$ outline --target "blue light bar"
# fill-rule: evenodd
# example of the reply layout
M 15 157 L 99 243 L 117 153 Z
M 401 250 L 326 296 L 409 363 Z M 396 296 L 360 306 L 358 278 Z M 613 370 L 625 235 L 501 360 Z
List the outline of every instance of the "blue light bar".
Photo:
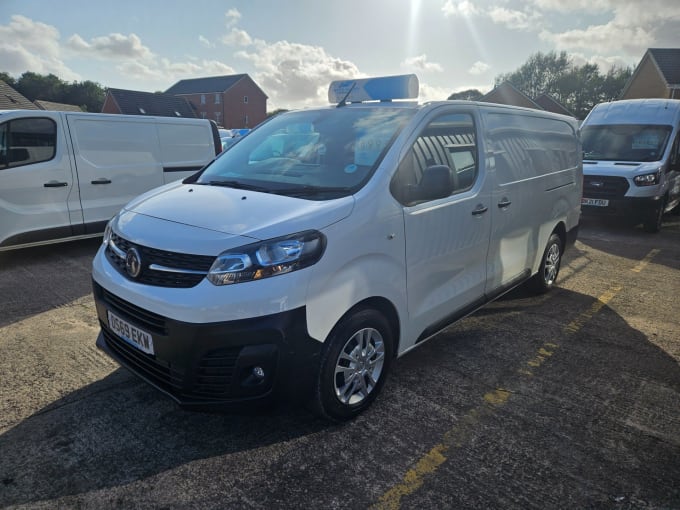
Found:
M 395 99 L 414 99 L 418 97 L 419 91 L 419 83 L 416 74 L 402 75 L 372 78 L 334 81 L 330 84 L 328 94 L 329 102 L 334 104 L 344 101 L 348 103 L 368 101 L 387 101 Z

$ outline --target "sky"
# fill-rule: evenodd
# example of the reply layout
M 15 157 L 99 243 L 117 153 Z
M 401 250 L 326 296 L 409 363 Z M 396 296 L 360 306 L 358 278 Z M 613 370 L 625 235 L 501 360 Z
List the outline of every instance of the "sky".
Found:
M 268 96 L 268 111 L 326 105 L 328 84 L 337 79 L 416 73 L 420 82 L 420 101 L 447 99 L 450 94 L 472 88 L 488 93 L 498 75 L 516 70 L 537 52 L 566 51 L 575 64 L 596 63 L 604 73 L 613 66 L 636 66 L 647 48 L 680 48 L 680 0 L 240 0 L 196 0 L 180 2 L 169 0 L 0 0 L 0 70 L 17 78 L 24 72 L 51 73 L 68 82 L 90 80 L 107 87 L 153 92 L 166 90 L 180 79 L 248 73 Z

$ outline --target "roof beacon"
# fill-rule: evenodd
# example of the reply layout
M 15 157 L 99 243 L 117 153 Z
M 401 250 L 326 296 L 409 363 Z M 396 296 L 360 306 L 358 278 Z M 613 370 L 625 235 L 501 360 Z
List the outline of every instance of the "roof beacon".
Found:
M 390 101 L 396 99 L 414 99 L 418 97 L 419 91 L 419 83 L 416 74 L 403 75 L 350 80 L 333 81 L 329 86 L 328 97 L 330 103 L 353 103 L 367 101 Z

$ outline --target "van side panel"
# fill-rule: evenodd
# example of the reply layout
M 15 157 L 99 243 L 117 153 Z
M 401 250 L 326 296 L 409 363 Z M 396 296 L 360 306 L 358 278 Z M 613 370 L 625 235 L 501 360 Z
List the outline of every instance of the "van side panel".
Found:
M 163 172 L 163 181 L 166 183 L 185 178 L 199 170 L 213 159 L 215 152 L 211 126 L 208 122 L 197 124 L 188 124 L 176 122 L 163 122 L 160 118 L 156 126 L 160 149 L 160 155 Z
M 488 146 L 492 153 L 495 170 L 495 186 L 491 202 L 492 230 L 488 261 L 486 293 L 491 295 L 498 288 L 527 277 L 537 271 L 547 240 L 558 224 L 563 223 L 566 232 L 577 223 L 580 204 L 580 151 L 575 124 L 562 120 L 520 112 L 501 112 L 487 111 L 483 114 Z
M 67 120 L 73 146 L 83 213 L 83 221 L 85 225 L 107 221 L 120 210 L 122 206 L 136 196 L 145 191 L 163 184 L 161 160 L 158 139 L 154 119 L 98 116 L 74 115 L 68 114 Z

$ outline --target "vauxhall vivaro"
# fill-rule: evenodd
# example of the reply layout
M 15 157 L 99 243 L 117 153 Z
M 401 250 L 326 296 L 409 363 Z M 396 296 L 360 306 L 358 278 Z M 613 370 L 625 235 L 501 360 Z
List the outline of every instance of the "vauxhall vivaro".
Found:
M 582 180 L 581 151 L 575 119 L 539 111 L 499 105 L 459 101 L 418 104 L 395 99 L 418 97 L 416 76 L 334 82 L 328 95 L 334 106 L 285 113 L 269 119 L 193 177 L 152 190 L 129 203 L 109 224 L 93 265 L 94 294 L 101 327 L 97 345 L 126 367 L 185 406 L 201 408 L 266 398 L 280 392 L 304 397 L 319 413 L 336 420 L 349 419 L 366 408 L 379 393 L 394 357 L 405 354 L 448 325 L 525 281 L 540 293 L 555 284 L 565 247 L 574 241 L 578 229 Z

